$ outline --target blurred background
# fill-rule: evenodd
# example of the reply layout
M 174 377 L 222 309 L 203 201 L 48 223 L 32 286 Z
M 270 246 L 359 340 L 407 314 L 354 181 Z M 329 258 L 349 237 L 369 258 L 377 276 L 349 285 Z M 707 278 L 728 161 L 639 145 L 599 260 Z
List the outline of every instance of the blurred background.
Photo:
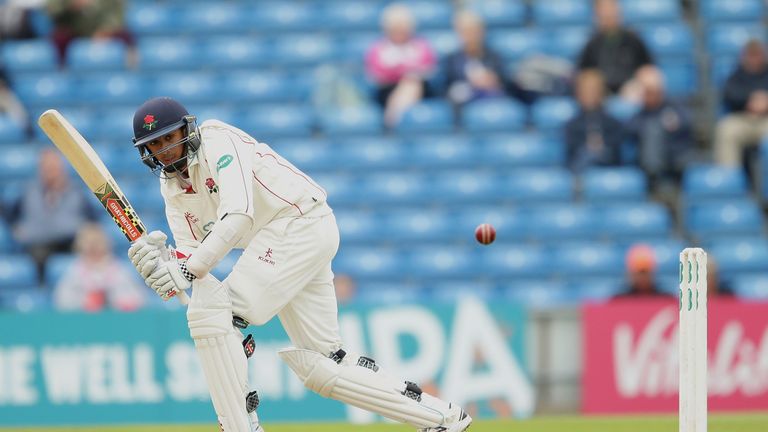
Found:
M 344 339 L 403 376 L 461 404 L 481 418 L 577 413 L 676 413 L 678 253 L 686 246 L 704 247 L 709 253 L 711 410 L 768 410 L 768 240 L 765 229 L 768 168 L 768 59 L 765 52 L 767 3 L 760 0 L 410 0 L 397 3 L 380 0 L 7 0 L 0 2 L 0 348 L 0 425 L 213 422 L 215 418 L 178 302 L 163 303 L 140 282 L 127 261 L 125 239 L 34 122 L 45 109 L 58 108 L 92 143 L 149 229 L 169 231 L 156 178 L 141 163 L 131 143 L 133 110 L 146 99 L 163 95 L 175 97 L 202 121 L 211 117 L 233 124 L 268 144 L 326 188 L 343 236 L 334 267 Z M 251 328 L 259 346 L 251 365 L 252 385 L 262 393 L 265 421 L 327 420 L 374 421 L 375 417 L 308 394 L 273 352 L 289 342 L 274 322 L 264 328 Z M 485 247 L 474 241 L 474 228 L 483 222 L 496 226 L 497 242 Z M 213 273 L 224 278 L 239 254 L 232 252 Z

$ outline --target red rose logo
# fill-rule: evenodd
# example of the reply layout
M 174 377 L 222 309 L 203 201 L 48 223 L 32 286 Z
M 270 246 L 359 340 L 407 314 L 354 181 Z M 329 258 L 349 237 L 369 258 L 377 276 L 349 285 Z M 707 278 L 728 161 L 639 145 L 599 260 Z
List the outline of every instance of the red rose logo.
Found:
M 211 178 L 207 178 L 205 182 L 205 184 L 209 192 L 210 193 L 214 193 L 218 192 L 218 188 L 213 179 Z
M 156 121 L 154 116 L 150 114 L 149 114 L 144 117 L 144 123 L 143 127 L 146 129 L 151 131 L 152 129 L 156 127 L 157 121 Z

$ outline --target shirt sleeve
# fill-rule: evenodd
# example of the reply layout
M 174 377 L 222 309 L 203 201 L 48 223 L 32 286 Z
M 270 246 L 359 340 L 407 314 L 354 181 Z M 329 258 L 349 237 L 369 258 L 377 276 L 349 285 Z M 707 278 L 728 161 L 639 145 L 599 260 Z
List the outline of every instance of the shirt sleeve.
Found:
M 254 215 L 253 200 L 253 164 L 252 155 L 254 143 L 224 129 L 209 129 L 204 131 L 203 146 L 205 146 L 205 162 L 208 166 L 219 188 L 220 203 L 217 212 L 217 217 L 221 219 L 228 214 L 243 214 L 253 219 Z
M 189 256 L 199 245 L 199 241 L 195 237 L 190 229 L 182 210 L 175 207 L 171 201 L 165 200 L 165 210 L 166 216 L 174 242 L 175 248 L 185 256 Z

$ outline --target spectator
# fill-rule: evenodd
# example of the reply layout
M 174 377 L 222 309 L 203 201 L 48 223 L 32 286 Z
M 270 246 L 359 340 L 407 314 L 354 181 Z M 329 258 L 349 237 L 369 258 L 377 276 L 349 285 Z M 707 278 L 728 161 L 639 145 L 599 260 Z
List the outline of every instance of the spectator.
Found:
M 384 10 L 381 21 L 385 37 L 374 43 L 368 51 L 365 59 L 367 73 L 377 86 L 376 101 L 385 108 L 385 123 L 389 126 L 394 126 L 404 111 L 429 93 L 426 80 L 433 71 L 436 60 L 435 53 L 427 41 L 414 35 L 415 21 L 408 7 L 402 4 L 396 3 L 390 5 Z
M 743 49 L 739 65 L 727 79 L 723 93 L 723 104 L 730 113 L 719 121 L 716 130 L 714 158 L 718 164 L 735 167 L 740 166 L 744 149 L 758 145 L 761 137 L 768 132 L 768 64 L 763 43 L 757 40 L 750 40 Z
M 580 172 L 585 168 L 591 166 L 604 166 L 619 165 L 621 161 L 621 147 L 624 137 L 624 127 L 619 121 L 606 112 L 603 107 L 605 84 L 602 74 L 597 69 L 588 69 L 580 72 L 577 77 L 575 90 L 579 108 L 577 114 L 565 124 L 565 140 L 567 147 L 567 166 L 575 172 Z
M 579 56 L 578 65 L 579 69 L 597 68 L 604 74 L 608 89 L 613 93 L 619 92 L 622 86 L 630 80 L 638 69 L 644 65 L 652 64 L 653 60 L 645 44 L 635 33 L 623 26 L 620 7 L 616 0 L 594 0 L 594 11 L 597 28 Z
M 625 262 L 628 281 L 628 285 L 625 291 L 617 295 L 616 298 L 642 297 L 669 297 L 669 295 L 661 291 L 657 285 L 656 276 L 656 261 L 654 252 L 648 245 L 638 244 L 631 247 L 626 256 Z
M 89 205 L 88 199 L 81 189 L 72 185 L 60 155 L 54 149 L 45 149 L 40 152 L 38 179 L 31 182 L 10 210 L 8 216 L 14 239 L 30 254 L 37 264 L 40 281 L 44 281 L 44 269 L 47 258 L 53 253 L 71 252 L 74 239 L 79 227 L 85 223 L 96 219 L 97 214 L 94 208 Z
M 344 274 L 335 275 L 334 283 L 337 300 L 340 305 L 345 305 L 351 303 L 355 298 L 357 289 L 355 281 L 351 276 Z
M 132 269 L 128 268 L 113 255 L 110 240 L 98 224 L 87 224 L 78 232 L 74 246 L 77 257 L 61 278 L 54 289 L 53 296 L 55 307 L 60 310 L 82 310 L 94 312 L 109 308 L 122 311 L 134 311 L 145 304 L 144 286 L 136 281 Z
M 728 281 L 722 278 L 719 272 L 719 267 L 714 257 L 710 253 L 707 258 L 707 298 L 716 297 L 733 297 L 734 295 L 733 289 Z
M 648 176 L 654 189 L 663 191 L 664 187 L 676 185 L 686 164 L 690 160 L 693 147 L 692 127 L 689 113 L 668 99 L 665 92 L 663 75 L 657 67 L 649 65 L 638 70 L 636 80 L 641 90 L 642 101 L 640 110 L 631 118 L 628 124 L 629 136 L 637 144 L 639 164 Z
M 53 43 L 57 51 L 60 66 L 65 66 L 68 47 L 75 38 L 89 38 L 96 40 L 117 39 L 123 41 L 128 47 L 127 65 L 132 67 L 136 65 L 138 57 L 135 46 L 135 37 L 125 28 L 124 19 L 124 0 L 47 0 L 47 9 L 54 26 L 52 37 Z
M 31 17 L 33 8 L 37 7 L 38 0 L 10 0 L 0 3 L 0 40 L 11 39 L 23 39 L 34 38 L 36 34 Z
M 11 118 L 20 127 L 24 129 L 26 134 L 31 134 L 31 124 L 28 113 L 23 105 L 18 99 L 13 91 L 4 67 L 0 63 L 0 115 L 5 115 Z
M 448 98 L 457 106 L 478 99 L 508 95 L 516 97 L 528 103 L 528 96 L 510 78 L 500 56 L 486 44 L 484 24 L 480 16 L 470 11 L 465 10 L 458 13 L 454 20 L 454 29 L 461 42 L 461 48 L 448 56 L 444 61 L 441 69 L 445 76 L 445 90 Z

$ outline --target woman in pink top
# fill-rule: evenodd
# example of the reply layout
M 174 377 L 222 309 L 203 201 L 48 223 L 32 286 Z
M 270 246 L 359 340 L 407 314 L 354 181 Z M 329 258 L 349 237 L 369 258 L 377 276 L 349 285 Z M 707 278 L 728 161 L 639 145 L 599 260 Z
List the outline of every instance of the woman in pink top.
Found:
M 415 20 L 406 5 L 396 3 L 389 6 L 383 11 L 381 22 L 385 37 L 374 43 L 366 54 L 366 70 L 369 76 L 378 86 L 376 99 L 385 109 L 385 120 L 390 127 L 395 124 L 404 110 L 417 102 L 427 93 L 426 80 L 433 71 L 436 61 L 435 52 L 426 40 L 413 35 L 415 27 Z

